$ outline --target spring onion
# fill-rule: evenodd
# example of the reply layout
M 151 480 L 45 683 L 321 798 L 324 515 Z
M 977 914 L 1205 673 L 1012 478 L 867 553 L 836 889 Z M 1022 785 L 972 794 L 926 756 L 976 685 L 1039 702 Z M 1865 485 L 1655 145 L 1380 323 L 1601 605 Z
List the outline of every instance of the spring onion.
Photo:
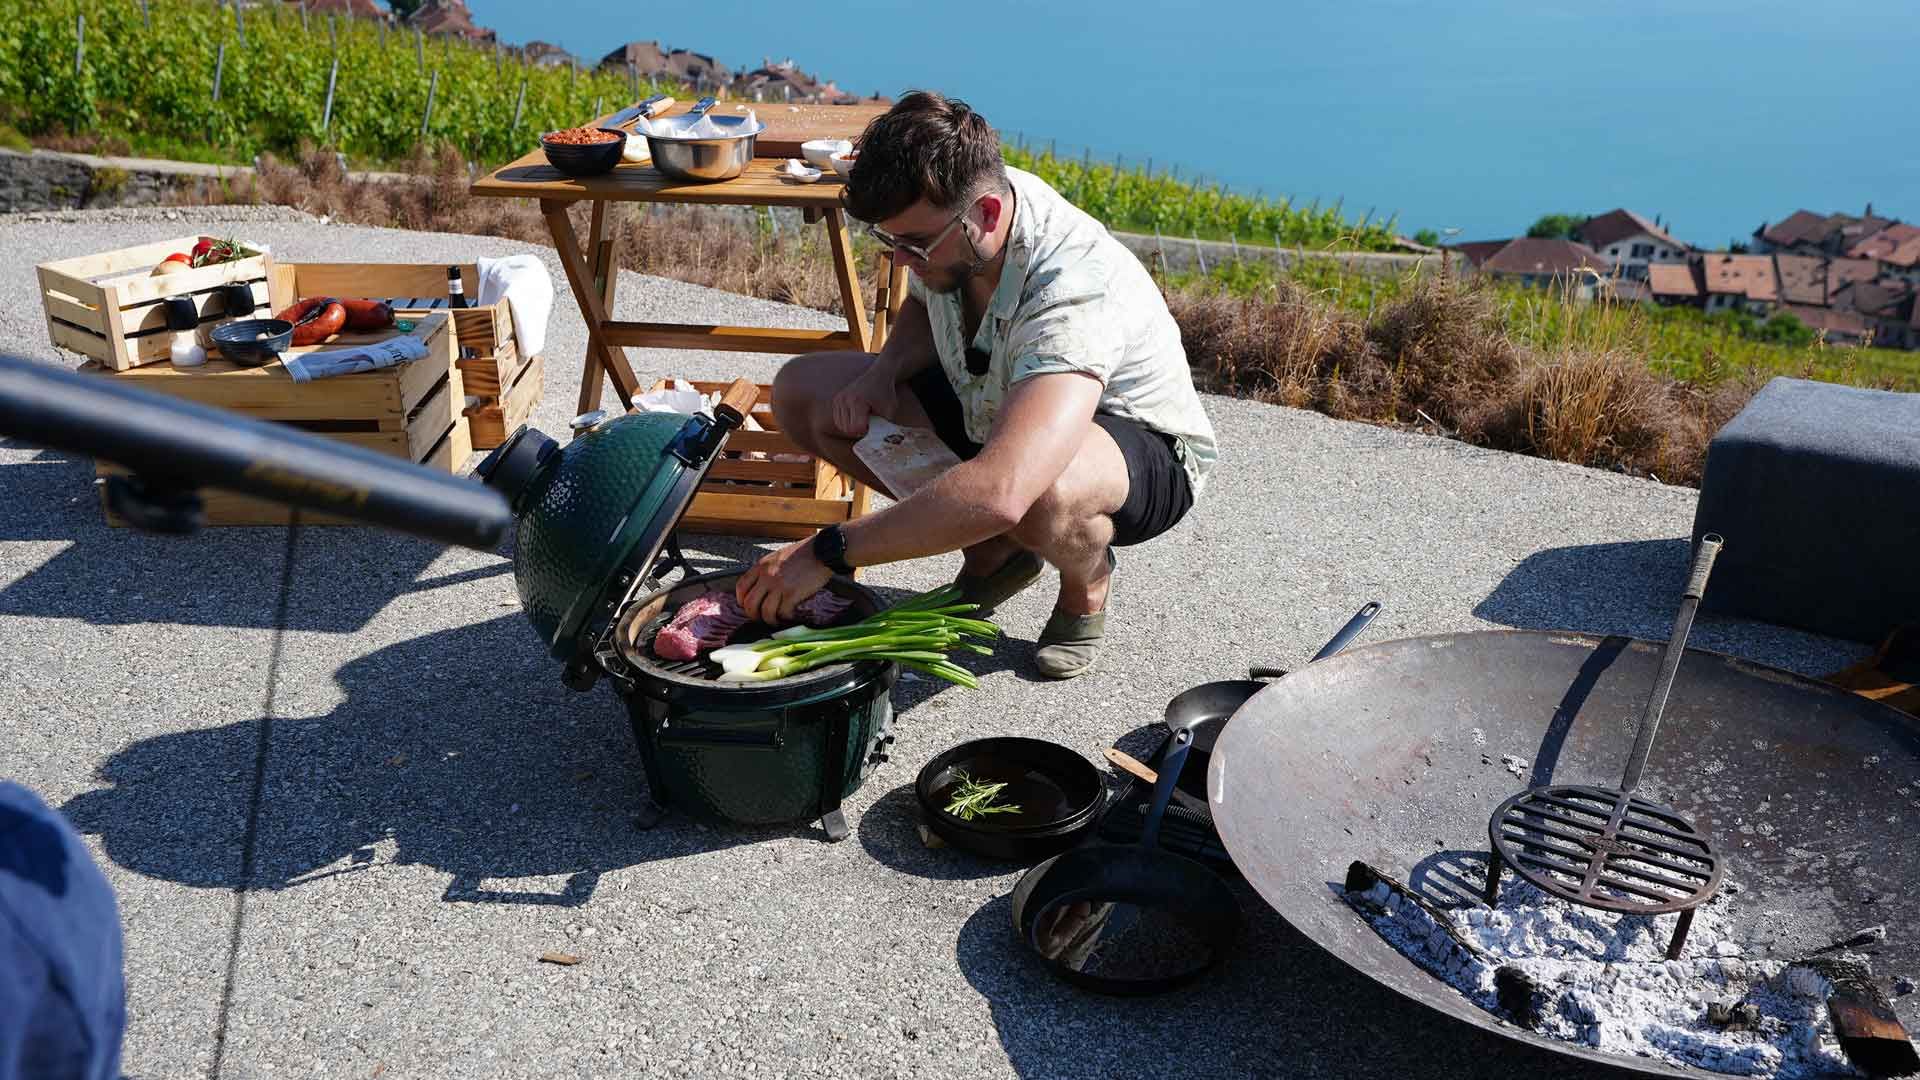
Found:
M 951 585 L 906 600 L 856 623 L 829 628 L 790 627 L 757 642 L 725 646 L 708 654 L 722 668 L 721 682 L 770 681 L 830 664 L 870 659 L 892 660 L 907 668 L 970 688 L 978 688 L 978 679 L 946 657 L 955 648 L 989 656 L 993 650 L 977 641 L 997 638 L 999 627 L 988 621 L 965 617 L 978 606 L 959 602 L 960 588 Z

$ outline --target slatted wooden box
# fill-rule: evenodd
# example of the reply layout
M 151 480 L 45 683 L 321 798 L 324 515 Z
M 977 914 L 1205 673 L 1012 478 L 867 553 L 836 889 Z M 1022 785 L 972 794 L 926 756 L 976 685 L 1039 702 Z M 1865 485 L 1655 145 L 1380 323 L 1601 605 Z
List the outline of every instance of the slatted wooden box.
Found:
M 845 522 L 868 512 L 872 490 L 826 461 L 809 454 L 780 431 L 771 407 L 772 386 L 762 384 L 752 418 L 764 431 L 738 430 L 729 436 L 722 458 L 714 463 L 698 491 L 682 525 L 690 531 L 794 539 L 806 538 L 827 525 Z M 727 382 L 689 381 L 701 393 L 725 392 Z M 649 391 L 670 388 L 672 380 L 660 380 Z
M 224 304 L 215 291 L 226 284 L 249 284 L 257 304 L 268 303 L 272 258 L 264 251 L 239 260 L 152 277 L 151 270 L 172 253 L 188 254 L 201 237 L 195 235 L 102 253 L 39 264 L 37 274 L 51 343 L 85 355 L 107 370 L 121 371 L 169 359 L 170 343 L 163 300 L 175 296 L 189 296 L 200 310 L 202 322 L 227 318 Z
M 505 303 L 448 310 L 446 264 L 336 264 L 276 263 L 270 281 L 275 311 L 302 299 L 326 296 L 381 299 L 390 303 L 401 318 L 416 317 L 435 311 L 453 316 L 458 347 L 475 355 L 455 360 L 465 379 L 465 395 L 479 400 L 464 404 L 475 449 L 487 450 L 500 445 L 519 424 L 524 423 L 542 396 L 544 375 L 541 357 L 522 357 L 518 351 L 510 305 Z M 478 271 L 474 264 L 458 264 L 467 298 L 478 295 Z
M 200 368 L 178 369 L 169 364 L 148 365 L 113 374 L 94 364 L 83 366 L 129 385 L 293 426 L 448 472 L 461 472 L 473 452 L 467 419 L 462 415 L 463 375 L 454 364 L 454 340 L 447 312 L 421 316 L 412 333 L 426 341 L 430 354 L 418 360 L 382 369 L 295 383 L 279 362 L 251 369 L 213 358 Z M 208 525 L 287 525 L 291 512 L 280 505 L 218 490 L 203 492 Z M 346 333 L 327 344 L 290 349 L 289 356 L 389 338 L 401 331 L 389 330 L 362 334 Z M 348 524 L 347 520 L 303 511 L 302 524 Z M 95 470 L 100 476 L 123 470 L 102 463 Z M 109 512 L 110 525 L 126 524 Z

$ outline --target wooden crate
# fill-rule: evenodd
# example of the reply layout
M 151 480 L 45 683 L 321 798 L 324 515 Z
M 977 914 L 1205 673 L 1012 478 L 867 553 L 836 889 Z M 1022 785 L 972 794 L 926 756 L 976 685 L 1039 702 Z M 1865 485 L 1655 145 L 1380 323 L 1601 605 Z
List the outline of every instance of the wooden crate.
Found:
M 151 269 L 172 253 L 188 253 L 200 237 L 190 236 L 98 254 L 53 261 L 36 267 L 50 339 L 54 345 L 86 355 L 108 370 L 121 371 L 169 359 L 170 339 L 162 300 L 178 295 L 192 298 L 204 322 L 227 317 L 215 289 L 235 283 L 252 285 L 256 304 L 270 302 L 269 278 L 274 264 L 267 253 L 212 266 L 180 271 L 160 277 L 151 276 Z
M 771 387 L 762 383 L 752 418 L 764 431 L 739 430 L 730 435 L 721 459 L 713 463 L 682 524 L 689 531 L 791 539 L 806 538 L 825 526 L 848 521 L 868 512 L 872 491 L 828 462 L 806 452 L 781 431 L 771 409 Z M 701 393 L 724 392 L 727 382 L 689 381 Z M 672 380 L 660 380 L 650 390 L 669 389 Z M 772 461 L 774 455 L 799 458 L 793 461 Z
M 167 365 L 152 365 L 110 374 L 93 365 L 85 366 L 129 385 L 286 424 L 449 472 L 462 471 L 473 450 L 464 404 L 462 374 L 454 364 L 454 341 L 446 311 L 421 317 L 412 333 L 427 341 L 429 356 L 385 369 L 295 383 L 279 363 L 249 369 L 216 359 L 199 368 L 180 369 Z M 285 525 L 292 514 L 287 507 L 217 490 L 203 494 L 209 525 Z M 328 344 L 291 349 L 290 356 L 394 336 L 395 330 L 341 335 Z M 303 512 L 302 523 L 349 524 L 345 519 Z M 96 464 L 99 476 L 123 470 L 111 465 Z M 109 513 L 111 525 L 125 524 Z
M 456 361 L 465 378 L 466 397 L 478 399 L 466 405 L 475 449 L 498 447 L 518 424 L 523 423 L 543 393 L 543 373 L 539 357 L 522 357 L 517 349 L 510 305 L 503 303 L 452 310 L 445 308 L 447 264 L 363 264 L 281 263 L 274 266 L 270 284 L 276 311 L 300 299 L 323 296 L 382 299 L 391 303 L 400 317 L 415 318 L 434 312 L 453 315 L 458 347 L 475 353 Z M 459 264 L 465 293 L 470 299 L 478 294 L 478 272 L 475 264 Z

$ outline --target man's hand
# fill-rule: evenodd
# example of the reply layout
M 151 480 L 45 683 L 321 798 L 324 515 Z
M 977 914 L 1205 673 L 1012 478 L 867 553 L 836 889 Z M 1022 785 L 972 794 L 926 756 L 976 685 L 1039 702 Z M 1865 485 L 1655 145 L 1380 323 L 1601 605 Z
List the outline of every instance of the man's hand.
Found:
M 887 365 L 877 362 L 837 394 L 832 403 L 833 424 L 843 437 L 858 439 L 867 433 L 870 415 L 890 416 L 896 407 L 897 386 Z
M 791 544 L 760 559 L 736 584 L 736 598 L 747 615 L 770 626 L 780 626 L 793 621 L 797 606 L 827 584 L 833 573 L 814 556 L 809 538 Z

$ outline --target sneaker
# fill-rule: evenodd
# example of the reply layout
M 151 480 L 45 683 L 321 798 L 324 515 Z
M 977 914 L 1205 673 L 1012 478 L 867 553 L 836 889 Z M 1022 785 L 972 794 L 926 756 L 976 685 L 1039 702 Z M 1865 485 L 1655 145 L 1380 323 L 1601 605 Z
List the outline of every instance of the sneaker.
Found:
M 969 613 L 969 617 L 984 619 L 990 617 L 998 606 L 1032 584 L 1044 571 L 1044 562 L 1034 552 L 1022 550 L 1013 555 L 1001 568 L 988 575 L 959 574 L 953 582 L 962 589 L 962 602 L 979 605 L 978 610 Z

